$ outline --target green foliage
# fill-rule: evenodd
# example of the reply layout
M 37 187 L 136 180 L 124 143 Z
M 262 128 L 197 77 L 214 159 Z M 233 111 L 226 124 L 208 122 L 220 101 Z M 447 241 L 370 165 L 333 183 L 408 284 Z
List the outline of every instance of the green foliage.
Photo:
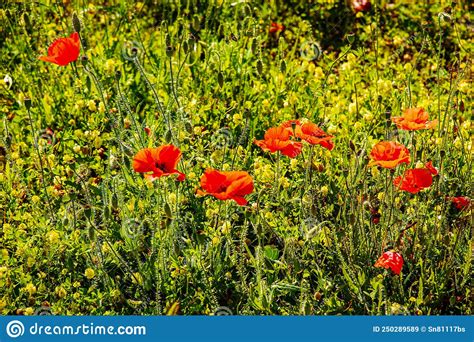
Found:
M 389 4 L 382 0 L 367 13 L 356 14 L 343 2 L 310 1 L 226 2 L 161 1 L 155 4 L 112 1 L 110 6 L 46 1 L 42 5 L 7 3 L 0 8 L 1 27 L 0 74 L 12 77 L 0 86 L 1 135 L 0 174 L 0 313 L 5 314 L 32 314 L 39 308 L 48 306 L 53 314 L 211 314 L 224 305 L 237 314 L 472 314 L 472 215 L 470 210 L 458 211 L 446 197 L 471 196 L 472 154 L 469 75 L 472 71 L 467 5 Z M 431 159 L 440 172 L 431 187 L 415 195 L 396 190 L 391 183 L 404 169 L 398 167 L 394 173 L 367 166 L 370 149 L 379 140 L 395 140 L 408 146 L 412 154 L 411 166 Z M 295 160 L 266 153 L 253 144 L 268 128 L 297 117 L 311 120 L 336 137 L 333 151 L 307 145 Z M 246 170 L 254 178 L 255 188 L 246 207 L 196 195 L 200 177 L 207 167 L 223 170 Z M 136 151 L 169 143 L 179 147 L 183 155 L 177 168 L 188 176 L 184 183 L 167 176 L 150 183 L 132 169 L 131 162 Z M 80 30 L 84 59 L 62 68 L 39 60 L 54 39 L 71 34 L 73 22 Z M 438 129 L 409 133 L 396 129 L 389 119 L 409 107 L 424 107 L 439 124 Z M 373 265 L 381 254 L 393 247 L 403 255 L 405 264 L 399 276 Z M 271 21 L 285 25 L 284 31 L 268 33 Z M 374 223 L 372 208 L 380 214 L 380 223 Z

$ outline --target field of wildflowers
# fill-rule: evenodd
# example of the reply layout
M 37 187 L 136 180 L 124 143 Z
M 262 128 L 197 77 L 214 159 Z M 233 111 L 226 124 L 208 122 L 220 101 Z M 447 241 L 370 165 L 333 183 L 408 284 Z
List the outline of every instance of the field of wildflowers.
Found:
M 119 1 L 67 1 L 7 2 L 0 4 L 1 31 L 0 140 L 0 310 L 2 314 L 122 315 L 167 315 L 218 314 L 311 315 L 472 314 L 472 106 L 472 33 L 467 2 L 349 1 Z

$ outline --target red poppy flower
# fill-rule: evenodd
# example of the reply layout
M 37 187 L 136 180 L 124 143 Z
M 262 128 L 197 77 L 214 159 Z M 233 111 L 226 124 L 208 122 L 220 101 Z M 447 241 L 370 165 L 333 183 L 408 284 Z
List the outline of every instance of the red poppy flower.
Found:
M 274 33 L 283 31 L 285 28 L 285 26 L 284 25 L 273 22 L 272 22 L 270 26 L 269 31 L 270 33 Z
M 76 31 L 68 37 L 58 39 L 53 42 L 48 49 L 48 56 L 40 56 L 39 59 L 43 61 L 50 62 L 62 66 L 66 65 L 77 60 L 79 55 L 80 49 L 80 42 L 79 35 Z
M 392 121 L 396 124 L 398 128 L 405 130 L 413 130 L 430 129 L 434 128 L 437 124 L 437 120 L 428 121 L 429 115 L 423 108 L 419 107 L 417 108 L 412 108 L 406 109 L 401 117 L 392 117 Z
M 371 160 L 368 165 L 370 166 L 377 165 L 382 167 L 391 169 L 395 168 L 398 164 L 404 163 L 409 164 L 410 160 L 410 155 L 408 149 L 402 144 L 396 142 L 388 141 L 382 141 L 373 146 L 370 155 Z
M 153 172 L 150 174 L 144 174 L 145 178 L 152 180 L 163 176 L 167 176 L 173 174 L 178 174 L 177 180 L 182 182 L 185 178 L 185 175 L 177 170 L 176 167 L 181 157 L 181 153 L 179 149 L 172 145 L 165 145 L 157 148 L 145 148 L 139 151 L 135 156 L 133 160 L 133 169 L 137 172 L 142 173 Z
M 438 174 L 438 171 L 432 166 L 431 162 L 428 162 L 425 168 L 412 169 L 406 170 L 403 176 L 396 177 L 393 182 L 395 186 L 402 190 L 407 191 L 413 194 L 417 193 L 422 190 L 431 186 L 433 180 L 432 176 Z
M 425 165 L 426 169 L 428 169 L 431 173 L 431 174 L 435 176 L 438 175 L 438 170 L 432 165 L 432 161 L 428 161 Z
M 369 0 L 353 0 L 352 2 L 352 6 L 356 13 L 357 12 L 361 12 L 370 10 L 371 6 L 371 4 Z
M 462 210 L 467 209 L 470 205 L 471 201 L 469 197 L 464 196 L 460 196 L 458 197 L 454 197 L 448 198 L 455 206 L 458 210 Z
M 272 153 L 279 151 L 284 155 L 293 158 L 300 154 L 302 149 L 302 143 L 290 140 L 290 137 L 293 135 L 291 131 L 284 128 L 285 127 L 274 127 L 267 130 L 264 136 L 264 140 L 257 140 L 253 142 L 260 147 L 265 151 L 269 151 Z
M 221 200 L 228 200 L 232 199 L 240 205 L 245 205 L 249 202 L 243 197 L 253 192 L 254 187 L 252 178 L 246 171 L 219 171 L 212 169 L 207 169 L 201 178 L 200 184 L 203 190 L 199 189 L 197 192 L 198 195 L 210 195 Z
M 294 131 L 295 136 L 300 139 L 304 140 L 312 145 L 319 145 L 331 151 L 334 147 L 334 143 L 332 141 L 333 136 L 329 135 L 320 128 L 320 127 L 313 123 L 309 122 L 303 124 L 298 120 L 291 120 L 282 124 L 281 126 L 292 132 Z
M 379 267 L 388 269 L 390 268 L 394 273 L 398 275 L 401 271 L 403 266 L 404 261 L 402 256 L 399 253 L 391 251 L 387 251 L 381 255 L 374 265 L 375 267 Z

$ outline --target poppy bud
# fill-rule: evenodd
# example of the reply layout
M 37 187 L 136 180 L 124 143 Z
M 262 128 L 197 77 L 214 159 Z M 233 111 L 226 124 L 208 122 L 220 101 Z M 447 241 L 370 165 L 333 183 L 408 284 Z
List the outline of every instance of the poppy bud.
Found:
M 280 70 L 282 73 L 286 73 L 286 63 L 283 59 L 280 64 Z
M 182 45 L 183 50 L 185 54 L 187 54 L 189 50 L 189 46 L 187 41 L 184 41 Z
M 31 98 L 28 97 L 24 99 L 24 103 L 27 110 L 29 110 L 31 107 L 32 103 Z
M 138 48 L 134 46 L 134 47 L 131 48 L 131 55 L 132 57 L 136 57 L 138 53 Z
M 221 89 L 223 87 L 224 83 L 224 77 L 222 73 L 223 72 L 219 72 L 217 76 L 218 83 Z
M 111 201 L 112 207 L 113 209 L 117 209 L 118 207 L 118 197 L 116 193 L 115 192 L 112 196 L 112 200 Z
M 84 67 L 86 67 L 88 62 L 88 57 L 84 55 L 82 56 L 81 57 L 81 62 Z
M 172 57 L 174 52 L 174 48 L 170 45 L 168 45 L 166 49 L 166 53 L 167 57 Z
M 172 139 L 172 132 L 169 130 L 166 132 L 164 137 L 166 142 L 170 142 Z
M 257 66 L 256 64 L 258 74 L 261 75 L 263 74 L 263 64 L 261 60 L 258 60 L 257 62 Z
M 121 76 L 121 71 L 117 71 L 116 70 L 115 75 L 117 81 L 120 80 Z
M 256 54 L 257 50 L 257 40 L 254 38 L 253 37 L 251 44 L 251 50 L 253 54 Z
M 31 23 L 28 15 L 27 12 L 23 12 L 22 17 L 21 16 L 22 22 L 23 24 L 26 29 L 30 29 L 31 27 Z
M 164 209 L 165 213 L 168 218 L 172 219 L 172 213 L 170 205 L 167 203 L 165 203 Z
M 355 38 L 355 34 L 354 33 L 350 33 L 347 35 L 347 39 L 350 44 L 352 44 L 354 42 Z
M 76 13 L 74 12 L 72 16 L 72 25 L 75 31 L 79 33 L 80 33 L 81 29 L 81 23 Z
M 191 134 L 193 133 L 193 128 L 190 122 L 186 121 L 184 125 L 185 125 L 185 128 L 188 133 Z

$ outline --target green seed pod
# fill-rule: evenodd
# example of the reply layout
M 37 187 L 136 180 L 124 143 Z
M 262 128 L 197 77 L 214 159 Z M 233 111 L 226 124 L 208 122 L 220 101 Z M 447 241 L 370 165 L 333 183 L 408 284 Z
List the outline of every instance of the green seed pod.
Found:
M 280 64 L 280 70 L 282 73 L 286 73 L 286 64 L 285 60 L 282 60 Z
M 72 25 L 74 29 L 77 33 L 80 33 L 81 31 L 81 23 L 76 13 L 74 12 L 72 16 Z
M 218 83 L 221 89 L 222 87 L 223 89 L 224 81 L 224 77 L 222 73 L 223 72 L 219 72 L 217 76 Z

